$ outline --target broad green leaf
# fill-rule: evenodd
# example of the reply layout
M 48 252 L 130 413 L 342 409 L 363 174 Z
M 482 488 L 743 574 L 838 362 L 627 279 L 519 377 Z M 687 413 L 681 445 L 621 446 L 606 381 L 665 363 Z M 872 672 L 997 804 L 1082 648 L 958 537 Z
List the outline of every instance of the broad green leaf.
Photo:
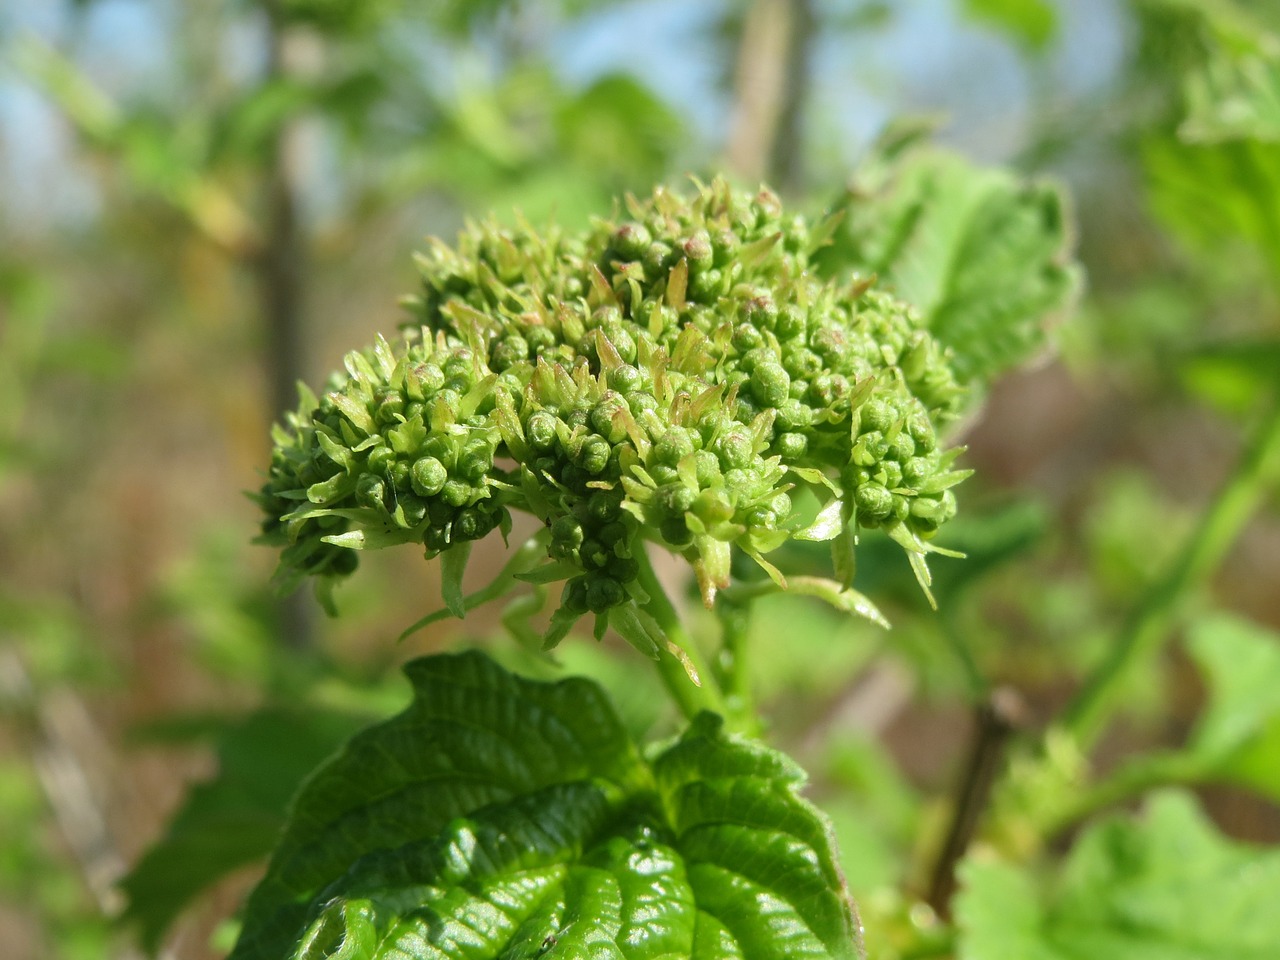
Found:
M 1021 181 L 1002 170 L 977 168 L 958 156 L 937 150 L 916 149 L 891 166 L 883 182 L 857 185 L 848 202 L 849 213 L 834 244 L 818 257 L 826 270 L 850 268 L 865 274 L 876 274 L 884 285 L 920 310 L 929 329 L 954 352 L 957 372 L 966 380 L 982 383 L 1031 357 L 1045 345 L 1047 322 L 1066 309 L 1078 284 L 1079 271 L 1070 258 L 1071 230 L 1061 192 L 1050 183 Z
M 1187 641 L 1191 653 L 1205 675 L 1210 688 L 1209 703 L 1192 737 L 1190 749 L 1216 772 L 1254 788 L 1280 803 L 1280 635 L 1247 621 L 1223 614 L 1202 620 L 1194 626 Z
M 962 891 L 955 902 L 956 918 L 960 930 L 958 960 L 1065 960 L 1050 944 L 1046 912 L 1037 898 L 1034 878 L 1019 867 L 998 861 L 981 860 L 972 855 L 961 866 Z
M 222 731 L 217 738 L 218 774 L 192 789 L 162 838 L 146 852 L 120 884 L 129 902 L 124 919 L 138 925 L 140 941 L 146 950 L 154 952 L 171 923 L 198 895 L 228 873 L 269 854 L 285 822 L 284 807 L 306 775 L 367 719 L 358 715 L 311 708 L 303 710 L 267 708 Z
M 298 796 L 266 877 L 251 897 L 235 958 L 468 958 L 613 958 L 856 957 L 857 922 L 838 870 L 825 818 L 797 795 L 804 775 L 789 759 L 763 746 L 724 734 L 719 718 L 703 713 L 679 739 L 643 759 L 597 685 L 577 678 L 549 684 L 515 677 L 478 652 L 422 658 L 405 667 L 416 697 L 405 713 L 356 735 L 343 751 L 314 774 Z
M 962 891 L 956 903 L 960 960 L 1089 960 L 1108 958 L 1143 960 L 1271 960 L 1280 941 L 1280 912 L 1275 911 L 1276 893 L 1280 888 L 1280 851 L 1255 848 L 1225 839 L 1199 810 L 1190 794 L 1172 791 L 1153 796 L 1142 817 L 1118 816 L 1090 827 L 1079 839 L 1058 876 L 1043 890 L 1032 871 L 974 853 L 961 866 Z

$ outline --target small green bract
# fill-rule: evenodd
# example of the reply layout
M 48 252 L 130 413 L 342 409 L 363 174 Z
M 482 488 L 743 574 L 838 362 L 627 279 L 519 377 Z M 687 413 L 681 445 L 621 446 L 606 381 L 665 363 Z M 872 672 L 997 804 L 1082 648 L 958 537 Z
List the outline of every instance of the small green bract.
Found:
M 852 575 L 852 546 L 858 527 L 882 527 L 919 561 L 936 530 L 956 513 L 951 487 L 968 473 L 950 469 L 958 450 L 941 451 L 936 429 L 957 414 L 962 393 L 943 351 L 910 307 L 865 281 L 821 282 L 810 272 L 809 257 L 834 225 L 785 216 L 774 194 L 741 195 L 719 180 L 686 198 L 661 188 L 645 201 L 626 198 L 627 218 L 600 223 L 584 235 L 470 224 L 453 249 L 437 241 L 421 260 L 422 292 L 407 301 L 414 320 L 397 347 L 383 340 L 346 358 L 346 376 L 319 400 L 307 392 L 284 428 L 277 428 L 270 476 L 258 498 L 266 513 L 263 540 L 284 546 L 278 579 L 291 586 L 311 574 L 329 581 L 353 572 L 358 550 L 409 542 L 423 544 L 429 558 L 509 526 L 511 509 L 539 517 L 550 563 L 540 580 L 567 579 L 550 640 L 560 639 L 573 619 L 641 601 L 636 558 L 647 540 L 684 555 L 694 567 L 707 605 L 729 583 L 732 548 L 738 547 L 783 582 L 765 556 L 791 538 L 833 541 L 837 575 L 847 584 Z M 792 506 L 805 490 L 824 508 L 806 526 Z

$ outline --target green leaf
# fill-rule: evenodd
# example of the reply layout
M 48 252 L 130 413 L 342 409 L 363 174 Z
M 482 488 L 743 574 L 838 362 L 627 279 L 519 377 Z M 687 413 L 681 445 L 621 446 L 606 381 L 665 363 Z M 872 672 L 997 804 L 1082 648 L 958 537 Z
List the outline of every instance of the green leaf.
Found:
M 833 580 L 812 576 L 792 576 L 785 589 L 796 595 L 817 597 L 841 612 L 859 616 L 885 629 L 890 629 L 890 623 L 870 599 L 860 592 Z
M 1225 412 L 1239 416 L 1255 408 L 1259 398 L 1276 386 L 1275 371 L 1280 370 L 1280 337 L 1263 335 L 1211 344 L 1197 349 L 1181 362 L 1181 377 L 1190 389 Z
M 1257 249 L 1272 268 L 1280 269 L 1280 156 L 1280 143 L 1244 140 L 1210 144 L 1187 144 L 1166 137 L 1149 140 L 1143 151 L 1152 207 L 1167 226 L 1193 248 L 1212 254 L 1231 249 L 1230 240 L 1241 240 Z
M 1200 70 L 1188 77 L 1185 86 L 1188 114 L 1178 131 L 1185 140 L 1197 142 L 1219 142 L 1224 140 L 1249 139 L 1280 141 L 1280 59 L 1257 53 L 1238 57 L 1219 56 L 1212 59 Z
M 549 684 L 515 677 L 478 652 L 422 658 L 405 667 L 416 697 L 404 714 L 358 734 L 341 753 L 314 774 L 298 797 L 265 879 L 252 894 L 234 960 L 283 957 L 404 958 L 615 958 L 856 957 L 857 921 L 841 880 L 825 819 L 797 794 L 804 774 L 779 752 L 724 733 L 719 718 L 702 713 L 682 736 L 644 761 L 597 685 L 577 678 Z
M 1028 359 L 1045 344 L 1047 321 L 1066 310 L 1079 283 L 1079 270 L 1069 257 L 1072 232 L 1061 191 L 1050 183 L 1021 181 L 1002 170 L 977 168 L 954 154 L 921 148 L 892 163 L 882 181 L 859 184 L 848 202 L 849 213 L 834 245 L 817 256 L 825 270 L 848 269 L 878 276 L 884 285 L 920 310 L 930 330 L 954 352 L 956 372 L 964 379 L 981 383 Z
M 1032 871 L 974 853 L 962 864 L 962 892 L 956 903 L 960 960 L 1097 960 L 1102 957 L 1138 960 L 1270 960 L 1280 942 L 1280 912 L 1275 911 L 1276 891 L 1280 889 L 1280 850 L 1263 850 L 1224 839 L 1201 812 L 1189 794 L 1171 791 L 1153 796 L 1142 818 L 1118 816 L 1092 826 L 1080 837 L 1055 882 L 1042 891 Z
M 804 541 L 826 541 L 834 539 L 845 529 L 844 504 L 841 499 L 831 499 L 819 512 L 810 525 L 792 534 L 792 539 Z
M 963 6 L 966 13 L 974 19 L 987 22 L 1009 34 L 1012 39 L 1030 51 L 1041 51 L 1054 36 L 1057 26 L 1055 6 L 1045 0 L 964 0 Z
M 620 182 L 639 183 L 663 176 L 668 172 L 670 160 L 686 136 L 685 124 L 680 113 L 672 110 L 643 85 L 624 73 L 615 73 L 601 77 L 575 97 L 567 98 L 556 112 L 555 121 L 557 136 L 564 154 L 598 177 L 603 170 Z
M 1210 688 L 1209 703 L 1191 739 L 1190 750 L 1218 773 L 1253 788 L 1280 803 L 1280 636 L 1258 625 L 1227 615 L 1214 615 L 1195 624 L 1188 638 L 1189 650 L 1206 677 Z
M 442 600 L 447 610 L 456 618 L 464 618 L 467 610 L 466 602 L 462 589 L 463 580 L 467 564 L 471 554 L 472 542 L 455 543 L 441 554 L 441 580 Z
M 137 924 L 142 946 L 154 953 L 170 925 L 198 895 L 234 869 L 268 856 L 285 822 L 284 808 L 308 772 L 366 721 L 365 717 L 329 710 L 266 708 L 219 733 L 217 752 L 219 770 L 215 778 L 193 787 L 162 838 L 144 854 L 120 884 L 128 900 L 124 920 Z

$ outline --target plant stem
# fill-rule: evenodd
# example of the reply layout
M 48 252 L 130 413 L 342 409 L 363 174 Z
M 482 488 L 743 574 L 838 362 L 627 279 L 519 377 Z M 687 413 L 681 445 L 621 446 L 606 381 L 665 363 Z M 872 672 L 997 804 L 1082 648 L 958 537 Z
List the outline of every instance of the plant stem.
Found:
M 1010 688 L 999 688 L 977 705 L 975 712 L 976 727 L 950 826 L 931 877 L 926 901 L 941 918 L 949 918 L 951 900 L 956 888 L 955 870 L 976 833 L 1004 760 L 1005 747 L 1010 736 L 1017 727 L 1023 704 L 1020 699 Z
M 291 120 L 282 121 L 271 143 L 263 184 L 265 213 L 264 242 L 256 257 L 259 303 L 266 334 L 265 363 L 270 394 L 270 416 L 277 421 L 296 406 L 296 384 L 302 379 L 304 348 L 304 312 L 305 239 L 298 211 L 297 124 Z M 301 590 L 279 600 L 280 633 L 286 645 L 299 650 L 309 649 L 314 645 L 313 614 L 315 604 Z M 289 38 L 279 0 L 264 0 L 268 26 L 268 62 L 263 87 L 288 78 L 288 48 Z
M 809 78 L 809 50 L 815 35 L 816 17 L 811 0 L 754 0 L 746 10 L 737 52 L 734 79 L 735 100 L 726 159 L 736 174 L 746 181 L 770 180 L 781 189 L 799 189 L 802 174 L 799 142 Z
M 660 650 L 656 665 L 663 683 L 685 717 L 691 719 L 703 710 L 709 710 L 732 720 L 723 695 L 699 648 L 685 630 L 665 590 L 657 578 L 644 549 L 637 549 L 634 558 L 639 566 L 638 583 L 650 599 L 642 608 L 658 623 L 674 646 L 684 652 L 684 661 L 669 649 Z M 698 677 L 697 684 L 692 680 L 687 664 Z
M 728 707 L 734 720 L 735 727 L 743 732 L 758 736 L 760 724 L 755 708 L 753 695 L 751 690 L 748 633 L 750 618 L 750 601 L 739 603 L 728 601 L 722 596 L 717 598 L 716 609 L 722 628 L 722 645 L 718 658 L 718 673 Z
M 1128 675 L 1151 656 L 1168 635 L 1184 594 L 1215 571 L 1280 472 L 1280 397 L 1276 397 L 1233 472 L 1205 513 L 1184 550 L 1128 619 L 1105 660 L 1095 669 L 1064 714 L 1063 724 L 1085 750 L 1097 739 Z

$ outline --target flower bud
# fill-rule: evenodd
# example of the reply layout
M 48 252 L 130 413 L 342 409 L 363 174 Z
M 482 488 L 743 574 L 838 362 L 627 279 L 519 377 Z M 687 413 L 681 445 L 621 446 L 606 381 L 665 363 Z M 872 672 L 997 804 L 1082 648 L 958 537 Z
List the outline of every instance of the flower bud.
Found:
M 893 507 L 893 495 L 881 484 L 870 482 L 859 486 L 855 493 L 855 504 L 857 508 L 859 520 L 865 523 L 884 520 L 891 514 Z
M 612 249 L 619 260 L 638 260 L 642 258 L 653 240 L 650 234 L 643 224 L 629 223 L 621 226 L 614 233 L 611 240 Z
M 423 497 L 431 497 L 441 492 L 448 478 L 447 470 L 436 458 L 427 456 L 415 461 L 411 469 L 411 481 L 414 492 Z

